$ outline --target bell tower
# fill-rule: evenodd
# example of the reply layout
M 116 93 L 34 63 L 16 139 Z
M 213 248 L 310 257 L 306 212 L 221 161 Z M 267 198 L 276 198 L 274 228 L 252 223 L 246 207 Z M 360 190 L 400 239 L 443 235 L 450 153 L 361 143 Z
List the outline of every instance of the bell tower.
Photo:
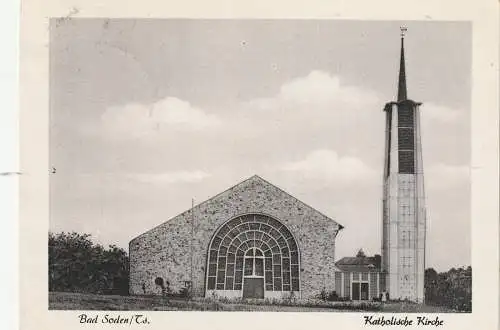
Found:
M 382 268 L 383 276 L 382 285 L 389 294 L 389 299 L 395 299 L 408 300 L 421 303 L 424 301 L 425 243 L 426 229 L 426 207 L 425 203 L 421 137 L 420 132 L 420 113 L 419 108 L 421 104 L 408 98 L 407 94 L 404 44 L 406 28 L 401 28 L 401 45 L 397 100 L 387 103 L 384 109 L 386 120 L 385 145 L 385 157 L 383 179 L 383 219 L 382 242 Z

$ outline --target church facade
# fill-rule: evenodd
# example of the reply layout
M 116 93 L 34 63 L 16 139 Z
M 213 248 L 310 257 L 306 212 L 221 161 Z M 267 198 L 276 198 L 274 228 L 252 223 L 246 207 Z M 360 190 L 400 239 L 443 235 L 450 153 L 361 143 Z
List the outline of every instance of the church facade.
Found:
M 292 296 L 298 298 L 316 297 L 322 290 L 335 291 L 335 274 L 338 269 L 335 264 L 335 240 L 338 233 L 343 227 L 334 220 L 307 205 L 258 176 L 254 176 L 133 239 L 129 244 L 130 262 L 130 294 L 161 294 L 168 285 L 168 290 L 177 291 L 188 285 L 195 296 L 205 296 L 257 298 L 283 298 Z

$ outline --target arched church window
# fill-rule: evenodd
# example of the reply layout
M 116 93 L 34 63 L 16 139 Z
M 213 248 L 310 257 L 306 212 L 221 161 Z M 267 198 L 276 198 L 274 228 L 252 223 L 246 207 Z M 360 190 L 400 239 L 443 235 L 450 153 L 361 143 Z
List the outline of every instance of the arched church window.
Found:
M 291 232 L 279 221 L 268 216 L 257 214 L 249 214 L 234 218 L 225 223 L 216 233 L 211 242 L 208 251 L 206 289 L 211 290 L 242 290 L 245 277 L 264 277 L 265 291 L 299 291 L 299 262 L 300 257 L 297 244 Z

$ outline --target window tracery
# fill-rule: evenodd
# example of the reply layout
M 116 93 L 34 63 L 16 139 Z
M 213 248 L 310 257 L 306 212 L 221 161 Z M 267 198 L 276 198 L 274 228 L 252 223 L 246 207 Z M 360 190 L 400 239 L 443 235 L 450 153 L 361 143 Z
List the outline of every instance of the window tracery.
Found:
M 299 254 L 298 247 L 292 234 L 281 222 L 268 216 L 259 214 L 250 214 L 237 217 L 225 223 L 217 232 L 211 242 L 208 253 L 207 290 L 241 290 L 244 277 L 265 277 L 265 289 L 269 291 L 299 291 Z

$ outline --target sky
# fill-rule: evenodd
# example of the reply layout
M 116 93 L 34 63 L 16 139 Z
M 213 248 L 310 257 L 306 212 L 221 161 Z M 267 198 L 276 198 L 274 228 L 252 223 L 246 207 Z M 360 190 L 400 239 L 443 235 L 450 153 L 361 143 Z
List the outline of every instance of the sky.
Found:
M 385 103 L 396 100 L 401 24 L 408 28 L 405 44 L 408 97 L 421 103 L 423 153 L 428 219 L 426 266 L 442 271 L 470 264 L 470 179 L 471 25 L 466 22 L 311 20 L 70 19 L 50 22 L 50 166 L 57 170 L 50 178 L 50 230 L 89 233 L 100 244 L 115 244 L 126 249 L 131 239 L 190 208 L 193 198 L 197 204 L 256 174 L 276 185 L 344 226 L 336 241 L 336 258 L 354 255 L 361 248 L 368 254 L 380 253 Z

